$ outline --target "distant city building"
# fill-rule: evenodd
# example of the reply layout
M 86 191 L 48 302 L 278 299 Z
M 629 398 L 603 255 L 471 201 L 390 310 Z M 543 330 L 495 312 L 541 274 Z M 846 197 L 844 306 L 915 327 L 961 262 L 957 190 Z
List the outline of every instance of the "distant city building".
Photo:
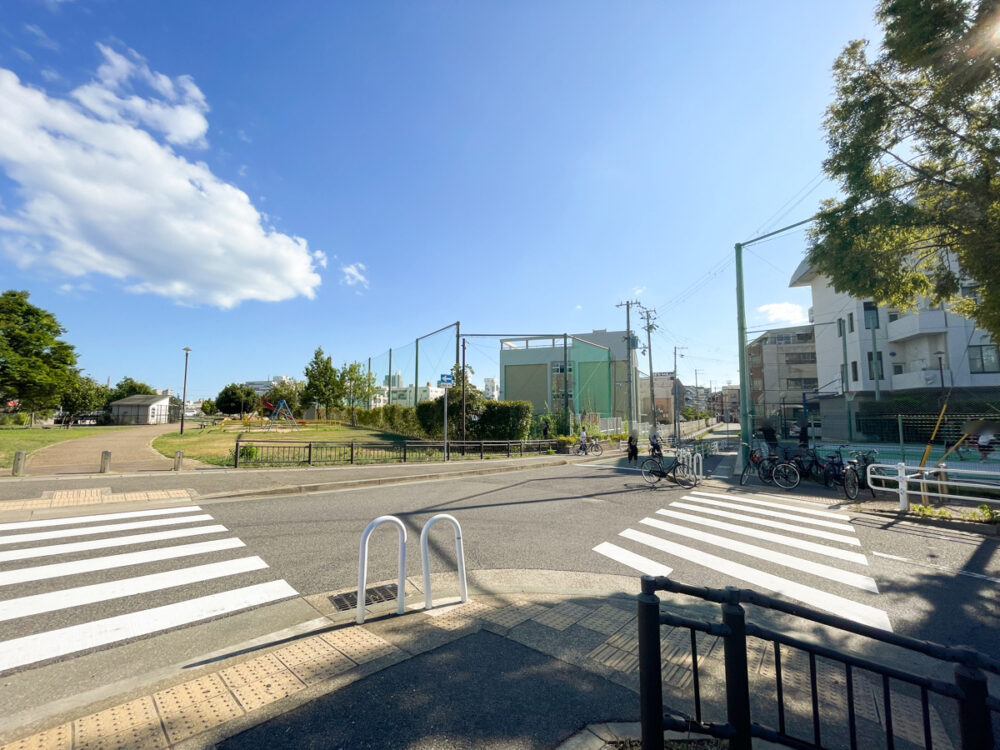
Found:
M 253 389 L 257 396 L 262 396 L 265 394 L 273 387 L 281 384 L 293 382 L 294 378 L 284 375 L 274 376 L 267 380 L 257 381 L 248 381 L 243 384 Z
M 487 399 L 498 400 L 500 395 L 500 388 L 498 380 L 494 377 L 484 378 L 483 394 Z
M 752 406 L 757 422 L 768 421 L 784 435 L 788 434 L 790 424 L 802 417 L 802 393 L 815 392 L 819 387 L 814 331 L 812 325 L 801 325 L 766 331 L 748 344 L 747 351 L 750 376 L 750 390 Z

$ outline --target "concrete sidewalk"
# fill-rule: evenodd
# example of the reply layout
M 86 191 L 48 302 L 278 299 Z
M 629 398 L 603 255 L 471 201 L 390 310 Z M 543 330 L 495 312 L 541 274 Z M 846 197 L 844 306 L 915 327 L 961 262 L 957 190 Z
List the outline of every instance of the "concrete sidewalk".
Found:
M 492 748 L 596 750 L 639 735 L 638 665 L 634 595 L 639 579 L 631 577 L 526 570 L 469 572 L 470 602 L 436 598 L 434 609 L 424 611 L 421 579 L 407 579 L 407 614 L 396 616 L 394 601 L 370 606 L 366 625 L 355 625 L 349 590 L 306 599 L 326 617 L 315 629 L 298 636 L 284 634 L 178 665 L 175 678 L 97 705 L 68 708 L 24 730 L 1 749 L 168 748 Z M 909 669 L 919 668 L 910 656 L 886 646 L 771 613 L 750 613 L 758 621 L 808 640 Z M 674 713 L 694 714 L 689 630 L 664 627 L 661 634 L 665 706 Z M 725 721 L 722 639 L 699 633 L 697 646 L 703 719 Z M 802 736 L 810 736 L 808 660 L 782 650 L 786 722 Z M 847 712 L 843 672 L 824 662 L 819 672 L 826 747 L 842 744 Z M 754 719 L 773 725 L 775 665 L 766 644 L 753 643 L 748 654 Z M 884 739 L 881 687 L 877 680 L 859 675 L 855 683 L 855 706 L 861 743 Z M 895 737 L 920 744 L 919 701 L 893 689 Z M 719 621 L 718 606 L 665 596 L 664 607 L 697 620 Z M 936 747 L 951 746 L 942 719 L 932 706 L 931 721 Z M 454 573 L 432 575 L 432 586 L 445 594 L 456 587 Z
M 102 451 L 112 451 L 112 467 L 115 472 L 121 473 L 145 471 L 170 471 L 173 467 L 173 459 L 164 456 L 152 448 L 151 443 L 158 435 L 178 429 L 175 424 L 160 424 L 129 427 L 56 443 L 37 450 L 28 457 L 25 472 L 28 476 L 50 476 L 92 474 L 99 472 Z M 200 462 L 185 458 L 184 469 L 193 469 L 206 466 Z

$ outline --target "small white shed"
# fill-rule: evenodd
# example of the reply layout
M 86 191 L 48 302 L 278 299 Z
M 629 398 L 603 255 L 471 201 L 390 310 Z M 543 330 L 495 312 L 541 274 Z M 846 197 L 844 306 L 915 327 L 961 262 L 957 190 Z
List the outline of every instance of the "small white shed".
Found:
M 116 424 L 123 425 L 154 424 L 164 424 L 169 422 L 169 415 L 170 411 L 169 396 L 165 395 L 134 395 L 110 403 L 112 421 Z

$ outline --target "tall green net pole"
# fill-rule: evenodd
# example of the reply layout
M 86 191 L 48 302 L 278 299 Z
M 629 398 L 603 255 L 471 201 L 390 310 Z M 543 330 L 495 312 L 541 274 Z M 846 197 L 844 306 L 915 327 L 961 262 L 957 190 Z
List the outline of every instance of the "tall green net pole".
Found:
M 569 404 L 568 381 L 568 335 L 564 332 L 563 339 L 563 351 L 564 355 L 563 378 L 564 406 L 564 423 L 568 434 L 572 434 L 569 418 Z

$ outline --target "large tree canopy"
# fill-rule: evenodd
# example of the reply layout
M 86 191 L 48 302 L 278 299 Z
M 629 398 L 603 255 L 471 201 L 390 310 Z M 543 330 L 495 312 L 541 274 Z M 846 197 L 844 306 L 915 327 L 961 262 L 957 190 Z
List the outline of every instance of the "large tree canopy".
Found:
M 995 0 L 882 0 L 876 14 L 886 33 L 878 56 L 869 60 L 864 40 L 850 43 L 835 62 L 836 96 L 825 120 L 830 154 L 823 168 L 842 185 L 843 199 L 826 201 L 811 234 L 810 262 L 814 269 L 830 278 L 835 289 L 907 309 L 921 297 L 952 302 L 956 311 L 969 316 L 1000 341 L 1000 104 L 1000 4 Z
M 25 291 L 6 291 L 0 297 L 0 395 L 6 401 L 16 401 L 20 410 L 31 412 L 49 410 L 59 405 L 60 395 L 76 377 L 74 347 L 58 338 L 65 332 L 53 314 L 32 305 L 28 301 L 29 294 Z
M 343 398 L 343 388 L 338 369 L 334 367 L 330 356 L 325 356 L 320 346 L 317 348 L 311 361 L 305 367 L 306 384 L 302 394 L 302 405 L 322 404 L 325 408 L 328 416 L 331 408 L 337 406 Z

